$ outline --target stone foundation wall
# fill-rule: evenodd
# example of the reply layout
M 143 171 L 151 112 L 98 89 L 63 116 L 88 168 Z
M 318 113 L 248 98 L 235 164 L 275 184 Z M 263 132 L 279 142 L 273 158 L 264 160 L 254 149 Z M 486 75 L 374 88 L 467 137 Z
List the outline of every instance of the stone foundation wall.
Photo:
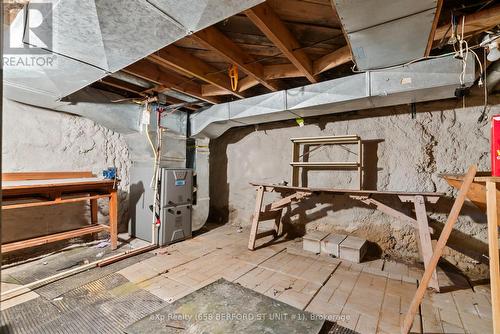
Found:
M 477 164 L 479 170 L 489 170 L 489 121 L 478 124 L 477 120 L 482 110 L 482 96 L 476 96 L 465 100 L 470 107 L 462 108 L 462 100 L 447 100 L 418 104 L 416 118 L 412 119 L 407 105 L 305 119 L 305 126 L 300 127 L 293 121 L 266 124 L 255 127 L 233 128 L 219 138 L 211 141 L 210 153 L 211 220 L 245 226 L 250 225 L 255 203 L 255 192 L 248 182 L 255 181 L 273 183 L 290 181 L 291 137 L 358 134 L 364 141 L 364 189 L 411 191 L 432 191 L 443 192 L 448 196 L 435 205 L 428 205 L 430 225 L 436 229 L 436 240 L 452 205 L 456 192 L 440 177 L 439 173 L 463 173 L 471 163 Z M 288 231 L 291 236 L 303 234 L 305 229 L 346 232 L 371 240 L 371 250 L 379 255 L 413 261 L 418 259 L 417 236 L 413 227 L 355 201 L 339 196 L 334 198 L 324 197 L 308 200 L 286 212 L 283 219 L 288 225 Z M 487 254 L 487 231 L 485 214 L 470 204 L 465 206 L 449 242 L 445 258 L 453 265 L 469 273 L 484 274 L 486 267 L 479 263 L 487 261 L 481 254 Z M 358 178 L 355 171 L 310 171 L 306 178 L 303 174 L 300 179 L 312 187 L 357 187 Z M 356 147 L 346 146 L 337 148 L 322 147 L 310 153 L 309 161 L 350 161 L 358 159 Z M 395 198 L 384 198 L 385 202 L 413 216 L 411 204 L 401 204 Z M 500 99 L 493 97 L 486 116 L 500 113 Z

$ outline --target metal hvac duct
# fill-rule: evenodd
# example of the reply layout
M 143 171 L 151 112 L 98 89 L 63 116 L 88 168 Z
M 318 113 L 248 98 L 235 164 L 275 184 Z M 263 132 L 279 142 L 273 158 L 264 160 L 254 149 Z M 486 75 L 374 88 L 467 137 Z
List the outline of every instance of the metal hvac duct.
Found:
M 107 0 L 49 0 L 39 1 L 33 0 L 17 15 L 8 30 L 8 37 L 3 40 L 9 43 L 4 45 L 5 55 L 10 56 L 8 47 L 22 48 L 25 44 L 33 47 L 22 50 L 22 57 L 40 56 L 52 59 L 53 66 L 32 64 L 34 66 L 4 66 L 4 96 L 16 101 L 47 108 L 53 108 L 58 105 L 59 100 L 98 80 L 127 66 L 165 46 L 169 45 L 190 34 L 207 27 L 256 5 L 265 0 Z M 38 11 L 48 23 L 37 28 L 34 39 L 23 18 L 30 9 Z
M 455 89 L 460 85 L 459 76 L 462 71 L 462 61 L 451 56 L 423 61 L 406 66 L 377 71 L 371 71 L 337 79 L 235 101 L 216 105 L 190 116 L 192 134 L 198 137 L 216 138 L 232 127 L 242 126 L 296 118 L 329 114 L 350 111 L 442 99 L 454 97 Z M 468 57 L 464 84 L 472 85 L 475 78 L 473 57 Z
M 341 23 L 353 53 L 353 59 L 359 70 L 367 70 L 402 64 L 425 55 L 426 50 L 434 19 L 438 9 L 438 0 L 395 0 L 391 1 L 383 0 L 331 0 L 338 14 Z

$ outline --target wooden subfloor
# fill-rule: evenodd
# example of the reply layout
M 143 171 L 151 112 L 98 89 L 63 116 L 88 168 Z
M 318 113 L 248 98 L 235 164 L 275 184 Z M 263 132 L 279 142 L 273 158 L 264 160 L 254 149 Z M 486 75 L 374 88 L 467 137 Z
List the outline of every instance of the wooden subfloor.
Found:
M 117 272 L 140 287 L 168 302 L 172 302 L 222 277 L 301 309 L 323 315 L 328 319 L 361 333 L 399 333 L 400 323 L 405 314 L 423 271 L 419 268 L 391 261 L 377 260 L 357 264 L 342 260 L 307 253 L 301 250 L 301 241 L 283 241 L 250 252 L 247 248 L 249 230 L 240 230 L 231 226 L 222 226 L 189 240 L 156 250 L 157 255 L 137 263 Z M 460 276 L 438 270 L 440 285 L 444 293 L 427 292 L 420 312 L 416 317 L 412 333 L 478 333 L 483 334 L 492 332 L 491 308 L 488 285 L 471 286 L 467 280 Z

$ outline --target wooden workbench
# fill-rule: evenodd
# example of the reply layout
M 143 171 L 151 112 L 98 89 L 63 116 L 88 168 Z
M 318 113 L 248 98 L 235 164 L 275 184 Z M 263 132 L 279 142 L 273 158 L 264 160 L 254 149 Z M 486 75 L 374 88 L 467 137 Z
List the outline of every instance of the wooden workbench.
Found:
M 498 228 L 500 224 L 498 206 L 500 199 L 500 177 L 494 177 L 486 175 L 486 173 L 481 173 L 475 177 L 466 195 L 474 204 L 487 213 L 488 229 L 489 268 L 490 273 L 491 296 L 493 327 L 495 333 L 500 333 L 500 270 Z M 462 184 L 464 175 L 441 175 L 449 184 L 458 189 Z
M 272 235 L 276 237 L 281 234 L 282 230 L 281 218 L 283 209 L 294 202 L 299 202 L 304 199 L 317 194 L 325 194 L 333 196 L 340 195 L 348 196 L 350 198 L 356 200 L 398 219 L 411 223 L 418 231 L 419 238 L 418 243 L 424 265 L 427 267 L 433 252 L 432 248 L 431 237 L 432 229 L 428 226 L 428 222 L 426 210 L 426 203 L 436 203 L 444 193 L 424 192 L 388 191 L 366 190 L 338 189 L 332 188 L 314 188 L 296 187 L 259 183 L 249 183 L 257 188 L 256 203 L 251 229 L 248 246 L 249 250 L 254 250 L 257 239 Z M 388 195 L 396 197 L 403 203 L 408 202 L 413 204 L 415 210 L 416 218 L 407 215 L 393 208 L 388 204 L 383 203 L 381 199 L 377 198 L 380 195 Z M 259 222 L 266 220 L 275 220 L 275 225 L 274 229 L 258 233 Z M 263 205 L 264 195 L 267 192 L 275 192 L 281 194 L 281 198 L 267 205 Z M 439 286 L 435 269 L 433 275 L 430 286 L 439 292 Z
M 112 250 L 117 248 L 117 226 L 118 204 L 115 180 L 107 180 L 95 177 L 89 172 L 37 172 L 33 173 L 2 173 L 2 210 L 8 210 L 47 206 L 86 201 L 90 202 L 91 216 L 90 224 L 81 228 L 49 235 L 3 244 L 0 251 L 4 253 L 49 243 L 109 230 Z M 109 201 L 109 225 L 98 224 L 98 205 L 97 200 L 106 197 Z

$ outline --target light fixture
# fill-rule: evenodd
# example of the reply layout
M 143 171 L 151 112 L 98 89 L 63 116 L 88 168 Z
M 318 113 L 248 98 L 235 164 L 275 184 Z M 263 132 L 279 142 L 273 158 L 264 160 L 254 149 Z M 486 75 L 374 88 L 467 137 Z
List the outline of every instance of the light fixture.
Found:
M 488 52 L 487 59 L 488 61 L 493 62 L 499 59 L 500 59 L 500 53 L 498 40 L 500 37 L 500 35 L 491 35 L 489 34 L 484 37 L 482 42 L 481 42 L 480 46 L 487 48 Z

